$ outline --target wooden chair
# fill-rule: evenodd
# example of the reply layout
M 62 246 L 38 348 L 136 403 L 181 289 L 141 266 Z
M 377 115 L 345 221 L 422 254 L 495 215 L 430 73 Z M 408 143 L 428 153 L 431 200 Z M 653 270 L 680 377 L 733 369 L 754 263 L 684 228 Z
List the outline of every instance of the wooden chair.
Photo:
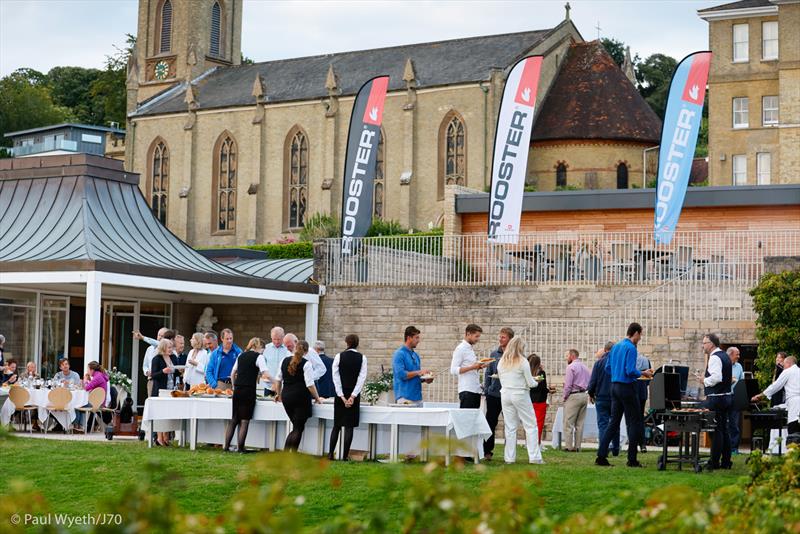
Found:
M 100 413 L 104 402 L 106 398 L 106 391 L 99 387 L 92 390 L 89 395 L 89 407 L 79 407 L 75 410 L 85 414 L 86 420 L 83 427 L 85 436 L 88 432 L 89 423 L 88 418 L 93 415 L 92 426 L 95 427 L 100 419 Z
M 39 409 L 38 407 L 28 404 L 30 397 L 30 393 L 25 388 L 15 385 L 10 388 L 9 393 L 9 398 L 16 410 L 12 416 L 19 412 L 20 414 L 20 424 L 24 423 L 23 416 L 27 414 L 28 420 L 26 425 L 30 433 L 32 433 L 32 426 L 31 412 Z
M 54 412 L 63 412 L 68 415 L 68 406 L 72 399 L 72 393 L 65 387 L 58 387 L 51 390 L 48 395 L 48 399 L 49 403 L 46 408 L 50 414 Z M 71 433 L 72 426 L 70 421 L 65 429 L 65 433 Z M 45 423 L 45 434 L 47 434 L 49 423 L 49 413 L 47 420 Z

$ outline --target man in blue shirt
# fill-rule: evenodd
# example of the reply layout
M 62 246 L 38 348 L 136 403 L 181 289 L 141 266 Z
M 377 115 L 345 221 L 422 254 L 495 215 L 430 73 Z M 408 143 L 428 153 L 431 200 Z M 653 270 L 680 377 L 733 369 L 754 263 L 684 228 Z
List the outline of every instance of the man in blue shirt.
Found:
M 643 423 L 641 407 L 638 397 L 636 386 L 637 379 L 642 376 L 652 378 L 652 370 L 640 371 L 635 367 L 638 353 L 636 346 L 641 338 L 643 328 L 637 323 L 631 323 L 627 329 L 626 338 L 614 345 L 607 359 L 606 370 L 610 372 L 612 385 L 611 421 L 605 433 L 601 438 L 595 464 L 601 466 L 610 466 L 607 458 L 609 445 L 615 432 L 618 432 L 622 417 L 624 413 L 628 435 L 627 467 L 644 467 L 637 460 L 638 444 L 641 432 L 640 428 Z
M 602 437 L 609 425 L 611 418 L 611 374 L 606 370 L 606 366 L 610 352 L 614 346 L 614 342 L 608 341 L 604 348 L 598 351 L 598 358 L 593 367 L 588 388 L 588 392 L 590 399 L 596 406 L 596 412 L 599 439 Z M 619 456 L 619 434 L 618 429 L 614 434 L 611 443 L 611 447 L 613 456 Z
M 222 343 L 218 348 L 211 353 L 206 369 L 206 381 L 208 385 L 214 388 L 220 388 L 222 387 L 231 388 L 231 372 L 238 357 L 242 352 L 241 348 L 233 343 L 233 332 L 227 328 L 222 331 L 220 335 Z
M 433 378 L 420 379 L 423 376 L 430 375 L 430 371 L 421 369 L 421 363 L 419 355 L 414 351 L 420 340 L 420 331 L 412 325 L 405 329 L 404 345 L 397 349 L 393 356 L 393 381 L 395 401 L 399 402 L 408 401 L 417 403 L 422 401 L 422 382 L 431 383 Z

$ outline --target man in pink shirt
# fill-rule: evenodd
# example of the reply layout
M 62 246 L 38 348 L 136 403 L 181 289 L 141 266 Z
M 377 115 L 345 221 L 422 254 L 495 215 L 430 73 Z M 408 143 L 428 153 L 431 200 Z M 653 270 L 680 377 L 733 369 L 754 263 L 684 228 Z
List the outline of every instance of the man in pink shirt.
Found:
M 563 392 L 564 416 L 564 434 L 566 441 L 566 452 L 579 452 L 582 442 L 584 421 L 586 413 L 588 397 L 587 391 L 591 376 L 589 369 L 580 361 L 578 350 L 571 349 L 566 352 L 567 367 Z

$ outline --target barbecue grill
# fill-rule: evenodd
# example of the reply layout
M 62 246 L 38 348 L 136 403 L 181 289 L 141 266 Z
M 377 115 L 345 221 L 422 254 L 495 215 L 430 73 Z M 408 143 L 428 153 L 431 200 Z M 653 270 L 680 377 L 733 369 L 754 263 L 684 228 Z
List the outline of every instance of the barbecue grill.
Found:
M 681 408 L 662 411 L 658 416 L 662 422 L 665 434 L 672 431 L 679 434 L 678 452 L 670 456 L 667 445 L 667 439 L 663 443 L 661 456 L 658 460 L 658 470 L 665 470 L 668 463 L 677 463 L 680 471 L 683 464 L 691 464 L 697 474 L 702 471 L 701 460 L 709 456 L 700 454 L 700 433 L 712 429 L 714 425 L 714 412 L 698 408 Z
M 787 425 L 788 415 L 786 409 L 774 408 L 762 410 L 761 405 L 751 402 L 752 397 L 758 394 L 760 390 L 757 379 L 743 379 L 735 384 L 733 394 L 733 406 L 736 411 L 749 412 L 744 416 L 749 418 L 751 423 L 750 428 L 751 449 L 755 447 L 754 435 L 759 429 L 762 433 L 760 450 L 765 453 L 770 440 L 770 430 L 777 429 L 781 435 L 783 427 Z M 782 440 L 779 440 L 779 454 L 782 454 Z

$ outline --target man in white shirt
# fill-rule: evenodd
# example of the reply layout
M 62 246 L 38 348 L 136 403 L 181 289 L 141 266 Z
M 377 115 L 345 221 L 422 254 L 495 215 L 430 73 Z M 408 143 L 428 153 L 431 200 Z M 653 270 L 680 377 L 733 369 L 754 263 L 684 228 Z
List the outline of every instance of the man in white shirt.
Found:
M 284 346 L 283 341 L 285 334 L 284 329 L 279 326 L 271 328 L 271 342 L 264 349 L 263 354 L 267 367 L 267 371 L 264 376 L 265 384 L 265 393 L 275 395 L 275 378 L 277 375 L 281 364 L 284 358 L 290 355 L 288 349 Z
M 702 342 L 703 350 L 708 356 L 707 367 L 703 381 L 705 389 L 706 400 L 705 407 L 714 412 L 714 426 L 710 459 L 706 467 L 709 470 L 721 468 L 728 469 L 732 468 L 731 455 L 731 444 L 728 426 L 729 413 L 732 402 L 731 390 L 732 386 L 732 363 L 727 353 L 719 348 L 720 341 L 716 334 L 710 333 L 705 335 Z
M 761 398 L 766 397 L 772 399 L 775 394 L 782 390 L 784 391 L 784 401 L 787 407 L 788 415 L 788 433 L 792 434 L 800 432 L 800 367 L 797 366 L 797 358 L 794 356 L 787 356 L 783 362 L 784 369 L 776 380 L 761 393 L 753 397 L 751 401 L 755 402 Z
M 458 388 L 460 404 L 460 408 L 480 408 L 481 394 L 481 388 L 478 370 L 486 366 L 478 362 L 473 347 L 480 339 L 482 332 L 481 327 L 475 324 L 470 324 L 466 326 L 464 338 L 454 351 L 452 357 L 450 370 L 451 374 L 458 377 Z
M 315 381 L 324 376 L 327 370 L 324 364 L 318 354 L 313 348 L 310 348 L 305 356 L 306 359 L 311 362 L 313 370 L 313 380 Z M 288 352 L 287 356 L 291 356 L 293 353 L 298 340 L 298 339 L 293 333 L 287 333 L 283 340 L 283 343 Z
M 142 363 L 142 371 L 147 379 L 147 392 L 148 398 L 151 394 L 152 387 L 151 372 L 151 367 L 152 361 L 156 353 L 158 342 L 161 340 L 168 329 L 163 327 L 158 330 L 156 339 L 154 340 L 151 338 L 144 336 L 138 331 L 133 332 L 134 339 L 140 340 L 146 342 L 149 346 L 145 353 Z

